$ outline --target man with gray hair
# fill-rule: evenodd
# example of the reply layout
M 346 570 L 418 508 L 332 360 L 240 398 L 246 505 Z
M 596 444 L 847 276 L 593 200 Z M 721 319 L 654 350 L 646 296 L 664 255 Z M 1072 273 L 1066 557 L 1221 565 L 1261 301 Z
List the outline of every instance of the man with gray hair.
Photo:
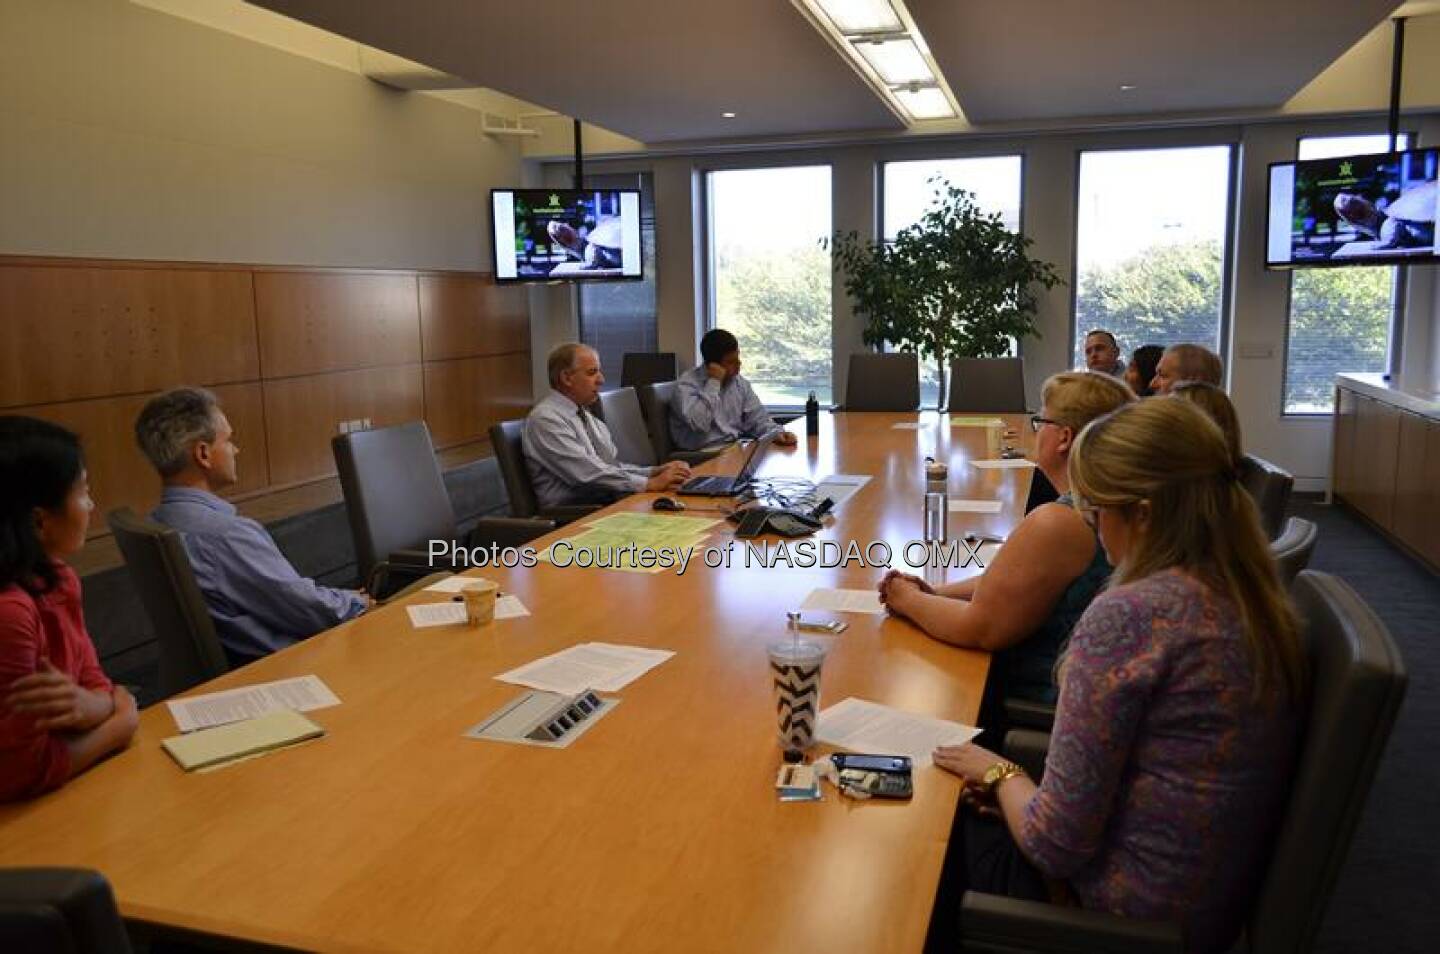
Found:
M 522 449 L 538 502 L 544 508 L 575 504 L 607 503 L 632 492 L 666 492 L 676 489 L 691 475 L 687 463 L 671 462 L 647 468 L 618 461 L 616 447 L 604 422 L 587 410 L 597 399 L 604 380 L 596 351 L 582 344 L 570 343 L 557 346 L 548 356 L 547 370 L 552 392 L 536 404 L 527 417 L 522 434 Z
M 241 665 L 353 618 L 369 607 L 365 593 L 322 586 L 298 574 L 260 523 L 238 515 L 235 507 L 216 494 L 237 481 L 237 449 L 231 426 L 211 391 L 185 387 L 166 392 L 148 401 L 134 425 L 138 444 L 163 480 L 161 503 L 151 516 L 179 533 L 231 665 Z
M 1200 345 L 1188 343 L 1171 345 L 1164 351 L 1156 367 L 1156 372 L 1150 386 L 1156 395 L 1168 395 L 1177 383 L 1184 381 L 1199 381 L 1223 388 L 1223 363 L 1219 355 Z

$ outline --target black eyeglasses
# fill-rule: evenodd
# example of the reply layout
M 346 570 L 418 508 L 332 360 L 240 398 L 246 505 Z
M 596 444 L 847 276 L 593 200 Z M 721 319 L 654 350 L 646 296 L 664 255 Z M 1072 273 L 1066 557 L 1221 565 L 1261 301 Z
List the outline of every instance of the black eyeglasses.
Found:
M 1033 432 L 1038 433 L 1043 425 L 1050 424 L 1060 427 L 1066 426 L 1061 422 L 1038 415 L 1034 415 L 1030 418 L 1030 422 Z

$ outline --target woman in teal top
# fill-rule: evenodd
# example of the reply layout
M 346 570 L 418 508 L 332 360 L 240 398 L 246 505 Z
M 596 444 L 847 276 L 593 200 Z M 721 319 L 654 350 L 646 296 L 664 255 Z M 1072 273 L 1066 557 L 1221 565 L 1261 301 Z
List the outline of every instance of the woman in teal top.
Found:
M 1021 521 L 981 575 L 959 583 L 932 588 L 917 576 L 891 571 L 879 584 L 881 598 L 891 613 L 910 620 L 932 637 L 957 646 L 994 653 L 986 700 L 1014 697 L 1052 703 L 1056 700 L 1053 668 L 1073 626 L 1108 578 L 1109 568 L 1095 532 L 1069 503 L 1068 457 L 1077 435 L 1089 422 L 1135 400 L 1132 390 L 1116 378 L 1093 372 L 1068 372 L 1049 377 L 1042 390 L 1042 411 L 1031 420 L 1037 434 L 1036 464 L 1062 495 L 1059 500 L 1036 508 Z

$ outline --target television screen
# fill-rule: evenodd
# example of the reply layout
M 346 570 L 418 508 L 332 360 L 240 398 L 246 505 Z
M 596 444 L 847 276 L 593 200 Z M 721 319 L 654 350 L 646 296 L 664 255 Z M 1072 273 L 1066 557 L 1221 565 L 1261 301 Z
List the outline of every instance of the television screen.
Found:
M 641 279 L 642 275 L 639 190 L 614 190 L 517 189 L 492 191 L 492 218 L 496 281 L 528 281 Z
M 1429 149 L 1281 163 L 1270 165 L 1267 253 L 1267 268 L 1346 264 L 1365 265 L 1433 261 L 1440 257 L 1440 247 L 1437 243 L 1437 168 L 1440 164 L 1440 149 Z

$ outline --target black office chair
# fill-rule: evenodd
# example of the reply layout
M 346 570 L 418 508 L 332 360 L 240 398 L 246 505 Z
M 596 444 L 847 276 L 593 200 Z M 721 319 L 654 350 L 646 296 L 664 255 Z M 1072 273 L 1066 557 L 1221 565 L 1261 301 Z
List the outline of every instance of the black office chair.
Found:
M 639 400 L 652 446 L 658 461 L 680 460 L 693 465 L 703 463 L 719 455 L 726 448 L 722 446 L 693 450 L 680 450 L 675 447 L 670 430 L 671 406 L 674 400 L 677 385 L 672 381 L 641 386 L 637 390 Z
M 674 380 L 678 377 L 678 359 L 675 353 L 632 353 L 624 353 L 622 360 L 621 387 L 638 387 L 645 385 Z
M 1407 675 L 1397 647 L 1383 624 L 1346 583 L 1330 575 L 1304 570 L 1291 590 L 1303 620 L 1310 665 L 1310 699 L 1303 712 L 1301 747 L 1278 837 L 1243 938 L 1234 950 L 1251 954 L 1299 954 L 1312 948 L 1407 686 Z M 967 891 L 962 902 L 963 950 L 999 953 L 1092 951 L 1181 952 L 1184 946 L 1177 924 L 1136 921 L 1101 913 Z M 1036 733 L 1011 733 L 1005 745 L 1007 755 L 1034 773 L 1042 771 L 1046 737 Z
M 387 595 L 438 569 L 466 568 L 448 559 L 432 567 L 427 542 L 438 539 L 457 544 L 457 523 L 425 421 L 416 422 L 340 435 L 331 441 L 355 546 L 360 575 L 368 590 L 377 597 Z M 461 545 L 467 547 L 519 547 L 554 528 L 551 521 L 483 517 Z
M 1293 488 L 1294 479 L 1292 475 L 1280 467 L 1253 455 L 1247 454 L 1242 457 L 1240 468 L 1241 482 L 1254 500 L 1260 515 L 1262 525 L 1267 539 L 1273 540 L 1280 535 Z
M 652 467 L 659 462 L 646 426 L 636 391 L 633 387 L 623 387 L 619 389 L 601 393 L 598 401 L 600 414 L 608 429 L 615 445 L 618 459 L 626 463 L 639 466 Z
M 896 353 L 852 353 L 849 358 L 844 411 L 914 411 L 919 407 L 920 397 L 918 357 L 913 353 L 900 352 Z
M 170 528 L 134 513 L 130 508 L 120 508 L 108 514 L 108 522 L 126 564 L 127 570 L 158 637 L 159 648 L 159 690 L 162 697 L 174 695 L 230 671 L 231 661 L 218 638 L 210 613 L 179 535 Z M 235 658 L 237 665 L 248 660 Z
M 552 521 L 557 525 L 563 525 L 593 513 L 601 508 L 597 505 L 570 505 L 540 509 L 526 464 L 522 444 L 524 420 L 510 420 L 491 425 L 490 440 L 508 493 L 510 514 L 514 518 L 538 518 Z
M 81 868 L 32 867 L 0 869 L 0 952 L 65 952 L 69 954 L 130 954 L 132 949 L 108 882 L 99 872 Z
M 958 358 L 951 363 L 948 408 L 952 412 L 1007 413 L 1021 413 L 1027 410 L 1026 403 L 1023 359 L 1018 357 L 1003 358 Z

